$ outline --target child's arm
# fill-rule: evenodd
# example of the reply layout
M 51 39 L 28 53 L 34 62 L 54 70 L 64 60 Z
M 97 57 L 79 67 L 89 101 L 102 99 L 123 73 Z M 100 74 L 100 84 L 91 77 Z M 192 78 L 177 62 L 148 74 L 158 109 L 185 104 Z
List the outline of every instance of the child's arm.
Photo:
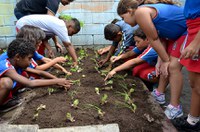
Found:
M 98 62 L 100 63 L 98 63 L 101 68 L 107 61 L 109 61 L 110 58 L 113 54 L 116 48 L 116 47 L 112 45 L 110 48 L 109 52 L 106 58 L 100 61 Z
M 58 64 L 56 64 L 52 65 L 52 66 L 60 70 L 66 74 L 69 75 L 73 74 L 69 72 L 65 69 L 65 68 Z M 42 59 L 43 62 L 48 63 L 53 60 L 50 59 L 45 57 L 44 57 Z M 66 62 L 66 59 L 65 60 Z M 36 68 L 37 68 L 37 67 L 36 66 Z M 49 67 L 48 66 L 48 68 L 49 68 Z
M 119 60 L 124 59 L 135 56 L 138 54 L 132 50 L 131 51 L 125 52 L 126 53 L 119 55 L 121 56 L 112 56 L 110 60 L 112 63 L 113 63 Z
M 27 86 L 28 87 L 40 87 L 44 86 L 57 85 L 62 86 L 66 88 L 69 88 L 71 86 L 71 82 L 70 80 L 66 80 L 65 78 L 47 79 L 40 79 L 30 80 L 25 77 L 22 76 L 17 73 L 15 69 L 8 69 L 10 70 L 6 70 L 8 71 L 4 73 L 4 75 L 18 82 L 23 85 Z
M 152 15 L 149 8 L 141 7 L 142 8 L 138 8 L 135 12 L 136 21 L 137 23 L 143 31 L 147 37 L 151 45 L 155 50 L 158 54 L 160 58 L 161 58 L 163 62 L 161 66 L 161 72 L 166 78 L 168 75 L 169 58 L 169 57 L 163 45 L 162 45 L 157 33 L 157 31 L 152 21 Z
M 98 54 L 101 55 L 107 52 L 108 52 L 111 47 L 112 46 L 109 46 L 102 48 L 98 50 L 97 51 Z
M 145 62 L 145 61 L 138 57 L 133 59 L 132 59 L 115 68 L 110 72 L 108 74 L 105 79 L 106 80 L 112 77 L 113 77 L 113 75 L 120 71 L 128 69 L 134 66 Z
M 28 67 L 25 71 L 33 73 L 48 79 L 53 79 L 57 78 L 57 77 L 45 71 L 40 70 L 31 68 Z

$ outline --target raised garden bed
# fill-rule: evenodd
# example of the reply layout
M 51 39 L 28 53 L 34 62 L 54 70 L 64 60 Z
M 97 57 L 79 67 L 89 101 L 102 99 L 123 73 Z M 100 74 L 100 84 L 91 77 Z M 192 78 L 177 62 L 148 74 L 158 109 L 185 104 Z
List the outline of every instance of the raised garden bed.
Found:
M 73 75 L 67 78 L 73 80 L 80 80 L 80 82 L 76 81 L 69 91 L 64 90 L 54 86 L 43 88 L 44 87 L 32 89 L 32 92 L 36 92 L 36 96 L 30 101 L 26 104 L 24 109 L 19 117 L 11 122 L 13 124 L 38 124 L 40 128 L 57 128 L 71 126 L 82 126 L 89 125 L 106 124 L 115 123 L 119 124 L 120 132 L 145 131 L 149 131 L 153 132 L 158 131 L 162 131 L 163 125 L 163 121 L 165 117 L 161 111 L 157 110 L 157 106 L 150 101 L 149 100 L 149 91 L 145 89 L 143 84 L 140 79 L 134 77 L 130 75 L 125 75 L 124 73 L 120 73 L 121 76 L 115 76 L 112 80 L 113 84 L 105 85 L 104 80 L 105 76 L 98 72 L 96 66 L 94 59 L 97 59 L 95 54 L 93 50 L 87 48 L 87 56 L 83 51 L 77 50 L 84 58 L 81 59 L 81 69 L 72 70 Z M 51 72 L 56 75 L 60 77 L 66 76 L 53 69 Z M 77 110 L 71 106 L 74 101 L 79 102 Z M 101 103 L 102 96 L 106 98 L 107 103 Z M 74 120 L 69 121 L 66 116 L 66 115 L 70 116 L 70 113 Z M 123 93 L 129 93 L 132 87 L 133 92 L 127 96 L 128 94 Z M 69 71 L 70 66 L 66 64 L 65 66 Z M 43 104 L 43 108 L 37 109 Z M 99 95 L 97 94 L 98 92 L 97 88 L 99 88 Z

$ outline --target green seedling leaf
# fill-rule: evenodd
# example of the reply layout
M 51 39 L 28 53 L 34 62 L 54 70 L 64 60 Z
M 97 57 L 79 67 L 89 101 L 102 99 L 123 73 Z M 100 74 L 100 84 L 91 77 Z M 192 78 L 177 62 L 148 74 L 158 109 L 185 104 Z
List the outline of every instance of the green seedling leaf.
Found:
M 95 93 L 98 95 L 100 95 L 100 89 L 97 87 L 95 87 Z
M 75 89 L 74 91 L 70 91 L 69 94 L 69 95 L 73 101 L 75 94 L 76 96 L 77 92 Z
M 103 112 L 102 109 L 95 105 L 91 104 L 87 104 L 85 105 L 87 109 L 88 108 L 95 109 L 97 111 L 99 119 L 103 119 L 102 118 L 105 114 L 104 110 Z
M 40 105 L 36 110 L 36 111 L 45 110 L 46 109 L 46 105 L 40 104 Z
M 66 116 L 67 121 L 74 122 L 75 122 L 74 117 L 70 114 L 72 113 L 67 113 Z
M 94 67 L 97 72 L 100 73 L 101 73 L 98 67 L 96 66 Z
M 101 105 L 103 105 L 107 103 L 108 96 L 109 95 L 105 94 L 101 97 Z
M 118 84 L 125 90 L 129 89 L 128 88 L 128 85 L 124 83 L 122 83 L 122 82 Z
M 113 87 L 111 86 L 107 86 L 100 89 L 103 90 L 108 91 L 113 90 Z
M 134 114 L 135 112 L 137 108 L 137 107 L 134 103 L 130 104 L 129 104 L 122 102 L 118 102 L 120 101 L 116 102 L 116 105 L 119 107 L 124 107 L 130 109 Z
M 75 72 L 76 72 L 80 73 L 83 69 L 81 67 L 77 66 L 76 67 L 72 67 L 70 70 L 70 71 Z
M 113 84 L 113 80 L 109 80 L 105 82 L 105 85 Z
M 35 113 L 32 119 L 33 121 L 34 119 L 34 121 L 38 119 L 39 115 L 38 111 L 37 113 Z
M 58 90 L 54 88 L 48 88 L 47 90 L 49 95 L 50 95 Z
M 73 102 L 73 104 L 71 106 L 76 109 L 78 108 L 79 100 L 77 99 L 76 98 Z
M 131 88 L 128 93 L 129 96 L 131 96 L 131 94 L 135 91 L 133 90 L 135 89 Z
M 105 112 L 100 109 L 96 112 L 98 112 L 98 116 L 100 120 L 101 119 L 104 117 L 105 113 Z
M 78 80 L 74 80 L 70 81 L 72 82 L 72 84 L 76 85 L 81 86 L 81 83 L 79 78 Z

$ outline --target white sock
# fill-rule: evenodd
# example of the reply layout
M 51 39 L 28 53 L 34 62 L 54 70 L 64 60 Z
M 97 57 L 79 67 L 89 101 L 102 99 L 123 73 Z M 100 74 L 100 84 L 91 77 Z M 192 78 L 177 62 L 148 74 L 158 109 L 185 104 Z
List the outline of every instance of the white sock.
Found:
M 196 117 L 192 116 L 189 114 L 188 115 L 187 122 L 191 125 L 196 125 L 196 124 L 200 119 L 200 117 Z

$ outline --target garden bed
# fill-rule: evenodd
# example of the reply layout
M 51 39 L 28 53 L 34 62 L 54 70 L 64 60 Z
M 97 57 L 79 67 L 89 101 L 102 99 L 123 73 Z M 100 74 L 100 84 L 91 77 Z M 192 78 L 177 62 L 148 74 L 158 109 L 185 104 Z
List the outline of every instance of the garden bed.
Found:
M 115 123 L 119 124 L 120 132 L 143 131 L 162 131 L 163 126 L 162 122 L 164 119 L 164 114 L 159 111 L 155 110 L 155 105 L 149 101 L 149 91 L 145 89 L 140 79 L 134 77 L 130 75 L 125 75 L 124 73 L 120 73 L 121 76 L 117 76 L 112 79 L 113 83 L 106 85 L 104 81 L 105 76 L 98 72 L 96 66 L 94 59 L 97 59 L 95 54 L 93 50 L 87 49 L 87 56 L 81 59 L 82 64 L 79 66 L 83 69 L 78 72 L 73 72 L 72 71 L 73 75 L 68 77 L 69 79 L 74 80 L 79 80 L 80 78 L 80 83 L 75 83 L 68 91 L 60 89 L 56 86 L 37 88 L 33 89 L 32 91 L 36 92 L 36 96 L 30 101 L 26 104 L 24 109 L 19 117 L 12 122 L 12 124 L 38 124 L 40 128 L 57 128 L 71 126 L 82 126 L 89 125 L 106 124 Z M 77 98 L 79 102 L 77 110 L 70 106 Z M 56 75 L 60 77 L 66 77 L 62 73 L 52 70 L 51 72 Z M 74 122 L 68 121 L 66 115 L 67 113 L 74 117 Z M 103 106 L 100 102 L 103 95 L 104 99 L 107 94 L 107 103 L 103 104 Z M 130 94 L 130 100 L 127 96 L 126 92 L 129 93 L 131 88 L 135 90 Z M 100 95 L 96 94 L 98 87 L 100 91 Z M 42 104 L 45 108 L 37 109 Z M 67 65 L 65 67 L 69 70 L 71 66 Z M 80 49 L 78 52 L 81 54 Z M 114 89 L 109 89 L 112 87 Z

